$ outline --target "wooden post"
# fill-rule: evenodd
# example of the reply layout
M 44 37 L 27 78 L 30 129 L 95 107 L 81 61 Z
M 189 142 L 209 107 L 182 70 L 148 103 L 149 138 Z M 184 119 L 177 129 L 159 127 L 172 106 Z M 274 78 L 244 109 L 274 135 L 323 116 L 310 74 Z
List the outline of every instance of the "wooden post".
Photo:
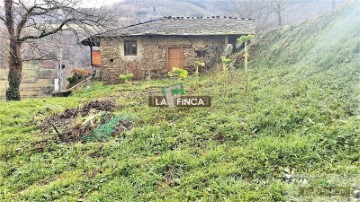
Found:
M 245 46 L 244 49 L 245 53 L 244 55 L 245 59 L 244 63 L 245 63 L 244 71 L 245 83 L 245 93 L 247 93 L 248 89 L 248 76 L 247 72 L 248 62 L 248 54 L 247 45 L 247 41 L 244 42 Z

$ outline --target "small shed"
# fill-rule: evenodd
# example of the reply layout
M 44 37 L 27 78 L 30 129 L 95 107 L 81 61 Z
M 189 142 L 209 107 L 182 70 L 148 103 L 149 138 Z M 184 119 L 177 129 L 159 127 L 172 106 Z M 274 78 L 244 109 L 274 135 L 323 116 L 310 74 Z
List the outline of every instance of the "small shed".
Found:
M 169 16 L 163 18 L 112 30 L 89 37 L 81 42 L 82 45 L 90 46 L 92 54 L 92 63 L 100 73 L 100 78 L 106 83 L 115 83 L 119 82 L 118 76 L 121 74 L 132 73 L 135 79 L 156 78 L 164 76 L 174 67 L 189 69 L 193 69 L 195 60 L 205 62 L 208 69 L 217 66 L 221 61 L 221 57 L 229 47 L 236 48 L 236 39 L 242 35 L 255 34 L 256 22 L 254 19 L 216 16 L 208 17 L 173 17 Z

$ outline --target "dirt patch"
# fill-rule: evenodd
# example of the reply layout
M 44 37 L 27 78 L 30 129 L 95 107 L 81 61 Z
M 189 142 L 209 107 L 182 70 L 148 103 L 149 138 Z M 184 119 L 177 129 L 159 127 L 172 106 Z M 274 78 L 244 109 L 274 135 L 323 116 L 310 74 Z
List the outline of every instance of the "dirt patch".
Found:
M 41 131 L 45 133 L 55 133 L 61 142 L 76 142 L 103 141 L 115 135 L 123 132 L 132 128 L 132 121 L 125 118 L 116 116 L 113 113 L 115 106 L 113 102 L 106 100 L 101 101 L 97 100 L 86 103 L 83 107 L 80 107 L 66 110 L 58 114 L 53 115 L 43 121 L 40 126 Z

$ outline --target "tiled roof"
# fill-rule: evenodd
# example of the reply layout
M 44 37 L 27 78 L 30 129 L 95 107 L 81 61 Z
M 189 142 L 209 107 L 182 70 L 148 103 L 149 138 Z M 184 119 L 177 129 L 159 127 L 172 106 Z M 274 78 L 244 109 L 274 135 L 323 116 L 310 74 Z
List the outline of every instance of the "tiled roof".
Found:
M 231 35 L 254 34 L 256 26 L 256 20 L 247 18 L 225 17 L 216 16 L 208 17 L 173 17 L 169 16 L 161 19 L 153 20 L 120 28 L 113 29 L 100 34 L 94 35 L 80 42 L 80 44 L 90 46 L 99 46 L 99 37 L 133 36 L 155 35 L 162 36 L 188 36 Z
M 150 21 L 129 26 L 112 30 L 97 36 L 129 36 L 152 35 L 227 35 L 250 34 L 255 34 L 256 21 L 253 19 L 242 18 L 226 17 L 215 16 L 211 17 L 173 17 L 169 16 L 161 19 L 155 20 Z

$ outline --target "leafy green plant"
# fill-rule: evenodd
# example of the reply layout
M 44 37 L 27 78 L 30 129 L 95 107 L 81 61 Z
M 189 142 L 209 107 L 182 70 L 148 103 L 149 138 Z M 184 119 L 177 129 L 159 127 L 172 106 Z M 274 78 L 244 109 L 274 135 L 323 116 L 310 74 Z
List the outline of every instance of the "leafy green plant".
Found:
M 244 70 L 245 90 L 245 94 L 248 90 L 248 55 L 249 57 L 248 48 L 248 42 L 255 36 L 253 35 L 244 35 L 237 39 L 237 41 L 241 43 L 241 44 L 244 43 L 244 53 Z
M 129 73 L 127 74 L 120 74 L 120 77 L 119 75 L 120 80 L 125 81 L 123 82 L 128 82 L 132 77 L 133 79 L 133 74 Z
M 100 125 L 96 128 L 95 129 L 91 135 L 83 135 L 84 140 L 85 140 L 88 142 L 103 141 L 107 141 L 111 139 L 114 134 L 115 136 L 116 129 L 120 122 L 123 121 L 131 121 L 132 119 L 132 117 L 127 115 L 118 115 L 112 117 L 107 121 L 104 124 Z M 106 117 L 103 117 L 103 119 L 106 119 Z
M 224 56 L 221 57 L 222 64 L 223 72 L 227 72 L 229 68 L 228 69 L 228 64 L 232 61 L 230 59 Z
M 201 67 L 205 67 L 205 63 L 201 61 L 195 61 L 194 64 L 195 70 L 196 82 L 197 90 L 199 91 L 199 68 Z
M 93 132 L 93 134 L 89 135 L 85 135 L 83 136 L 84 138 L 87 142 L 102 141 L 107 141 L 111 138 L 115 131 L 117 125 L 118 125 L 120 118 L 116 116 L 114 116 L 108 121 L 104 124 L 97 127 Z
M 81 68 L 73 68 L 75 69 L 71 70 L 71 77 L 67 78 L 67 79 L 69 83 L 68 88 L 70 88 L 74 86 L 84 80 L 89 76 L 90 76 L 91 72 L 88 70 Z
M 195 70 L 195 74 L 197 78 L 199 75 L 199 67 L 205 67 L 205 63 L 201 61 L 195 61 L 194 64 Z
M 225 97 L 227 92 L 227 87 L 229 78 L 230 78 L 228 65 L 231 61 L 230 59 L 224 56 L 221 57 L 223 72 L 222 70 L 222 75 L 221 79 L 223 84 L 223 97 Z
M 183 79 L 187 78 L 188 74 L 188 71 L 187 70 L 175 67 L 167 74 L 171 77 L 177 78 L 179 79 Z

